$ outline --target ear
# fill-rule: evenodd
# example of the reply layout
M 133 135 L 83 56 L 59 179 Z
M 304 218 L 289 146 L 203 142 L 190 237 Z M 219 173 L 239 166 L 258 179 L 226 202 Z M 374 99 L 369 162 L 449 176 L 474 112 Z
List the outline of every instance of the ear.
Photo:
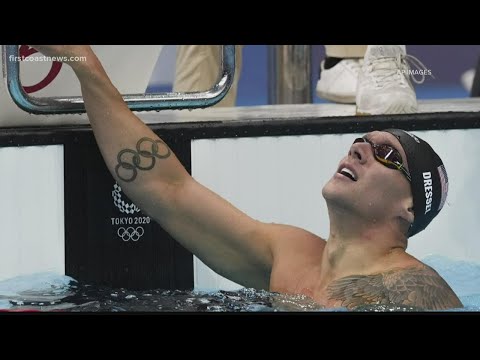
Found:
M 414 220 L 413 202 L 411 198 L 399 203 L 398 213 L 397 211 L 397 218 L 399 222 L 401 231 L 407 238 L 410 227 Z M 405 242 L 405 250 L 407 246 Z
M 410 224 L 412 224 L 414 220 L 414 219 L 413 199 L 410 197 L 406 199 L 401 203 L 400 212 L 399 216 L 405 221 Z

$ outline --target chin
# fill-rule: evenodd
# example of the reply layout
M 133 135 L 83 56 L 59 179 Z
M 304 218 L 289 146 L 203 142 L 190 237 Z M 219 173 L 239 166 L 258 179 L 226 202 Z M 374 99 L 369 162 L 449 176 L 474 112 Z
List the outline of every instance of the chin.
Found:
M 322 196 L 327 200 L 329 198 L 331 191 L 332 186 L 331 185 L 332 180 L 330 180 L 323 186 L 322 191 Z
M 339 199 L 344 199 L 349 197 L 344 187 L 340 186 L 336 184 L 335 179 L 331 178 L 325 185 L 322 189 L 322 194 L 324 198 L 327 202 L 331 201 L 335 202 L 341 200 Z
M 358 195 L 354 192 L 352 192 L 352 189 L 348 189 L 335 181 L 335 179 L 331 179 L 322 189 L 322 194 L 327 204 L 327 207 L 333 206 L 333 207 L 345 209 L 349 209 L 349 211 L 355 211 L 358 209 L 354 209 L 355 205 L 354 205 L 358 200 L 355 195 Z

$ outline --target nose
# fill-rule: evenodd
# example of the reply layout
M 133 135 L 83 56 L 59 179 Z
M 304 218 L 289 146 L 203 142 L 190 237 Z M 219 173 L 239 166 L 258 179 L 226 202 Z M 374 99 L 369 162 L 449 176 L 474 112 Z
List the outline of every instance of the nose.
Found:
M 368 158 L 372 153 L 371 146 L 369 143 L 364 142 L 362 143 L 353 143 L 349 151 L 348 156 L 354 159 L 360 163 L 361 164 L 363 164 L 367 162 Z

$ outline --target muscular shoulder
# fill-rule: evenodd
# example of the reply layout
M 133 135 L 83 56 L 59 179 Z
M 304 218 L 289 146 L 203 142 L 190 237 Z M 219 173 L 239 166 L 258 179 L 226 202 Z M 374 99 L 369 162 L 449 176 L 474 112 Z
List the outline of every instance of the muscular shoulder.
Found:
M 299 270 L 308 268 L 310 266 L 319 265 L 321 261 L 321 257 L 326 243 L 322 238 L 306 230 L 289 225 L 275 224 L 268 224 L 268 234 L 272 257 L 272 262 L 273 266 L 272 273 L 276 274 L 276 279 L 280 273 L 282 278 L 288 274 L 295 273 Z
M 326 243 L 324 239 L 304 229 L 293 226 L 281 224 L 268 224 L 266 227 L 268 234 L 271 239 L 272 248 L 274 253 L 279 253 L 293 250 L 302 252 L 302 250 L 308 251 L 312 249 L 312 248 L 323 249 Z
M 272 267 L 270 281 L 270 291 L 290 293 L 294 293 L 298 291 L 299 285 L 305 282 L 305 277 L 313 268 L 317 268 L 321 265 L 322 255 L 326 242 L 318 236 L 303 229 L 287 225 L 271 224 L 269 231 L 272 254 Z
M 440 310 L 463 307 L 461 302 L 447 283 L 435 270 L 423 264 L 419 266 L 399 269 L 394 269 L 384 272 L 368 275 L 357 275 L 345 277 L 337 280 L 330 284 L 327 290 L 329 298 L 340 302 L 343 307 L 354 308 L 361 305 L 374 304 L 409 306 L 426 310 Z

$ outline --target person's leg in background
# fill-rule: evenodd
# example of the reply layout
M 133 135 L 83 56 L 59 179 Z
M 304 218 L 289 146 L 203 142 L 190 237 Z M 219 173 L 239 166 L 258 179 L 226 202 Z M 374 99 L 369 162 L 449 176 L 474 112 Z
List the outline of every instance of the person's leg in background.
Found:
M 410 113 L 417 112 L 417 102 L 415 92 L 409 77 L 409 67 L 406 61 L 407 57 L 405 45 L 328 45 L 326 49 L 326 57 L 320 65 L 320 76 L 316 89 L 318 96 L 335 102 L 348 103 L 357 103 L 357 114 L 387 114 Z
M 217 45 L 178 45 L 177 48 L 175 77 L 173 87 L 173 92 L 181 92 L 204 91 L 209 90 L 217 82 L 220 72 L 221 46 Z M 236 45 L 235 74 L 232 85 L 227 94 L 215 107 L 226 107 L 235 106 L 239 79 L 242 65 L 242 45 Z
M 368 45 L 325 45 L 326 56 L 329 57 L 344 59 L 347 58 L 363 58 L 366 52 Z

